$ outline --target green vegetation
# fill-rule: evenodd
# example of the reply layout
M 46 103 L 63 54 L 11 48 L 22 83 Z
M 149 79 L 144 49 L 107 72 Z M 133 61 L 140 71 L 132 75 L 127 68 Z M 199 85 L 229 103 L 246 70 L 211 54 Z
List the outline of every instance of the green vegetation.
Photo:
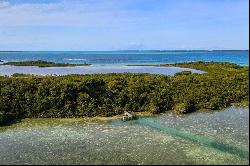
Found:
M 174 75 L 176 76 L 185 75 L 189 75 L 193 73 L 190 71 L 181 71 L 183 72 L 179 72 Z
M 8 124 L 12 122 L 14 122 L 12 121 L 21 117 L 19 117 L 15 116 L 18 114 L 6 113 L 2 113 L 1 111 L 0 116 L 0 126 L 4 124 Z
M 37 61 L 31 61 L 15 62 L 7 62 L 3 64 L 0 65 L 7 65 L 22 66 L 31 66 L 46 67 L 60 67 L 75 66 L 88 66 L 91 64 L 77 64 L 61 63 L 48 62 L 46 61 L 39 60 Z
M 12 73 L 12 77 L 31 77 L 35 75 L 30 74 L 18 73 L 14 73 L 13 75 Z
M 188 72 L 184 72 L 171 76 L 143 74 L 106 74 L 84 75 L 50 76 L 14 77 L 0 77 L 0 114 L 5 115 L 15 115 L 15 117 L 40 118 L 49 118 L 86 117 L 103 116 L 107 117 L 121 114 L 125 111 L 160 113 L 172 110 L 181 113 L 187 113 L 203 109 L 218 110 L 226 107 L 234 103 L 240 103 L 248 102 L 249 98 L 249 68 L 229 63 L 201 62 L 194 62 L 190 63 L 182 63 L 174 64 L 173 66 L 198 69 L 208 72 L 204 74 L 192 74 Z

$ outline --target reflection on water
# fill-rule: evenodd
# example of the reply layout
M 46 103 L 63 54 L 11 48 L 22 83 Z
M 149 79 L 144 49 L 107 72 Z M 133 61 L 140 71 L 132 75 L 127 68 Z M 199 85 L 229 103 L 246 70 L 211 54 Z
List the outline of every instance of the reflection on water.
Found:
M 68 121 L 44 119 L 28 119 L 14 125 L 0 128 L 0 160 L 1 164 L 248 164 L 250 160 L 243 156 L 221 150 L 215 147 L 205 145 L 202 143 L 187 139 L 188 137 L 175 134 L 156 129 L 146 123 L 142 124 L 137 121 L 122 122 L 118 119 L 107 123 L 101 122 Z M 249 152 L 249 113 L 248 108 L 237 108 L 231 107 L 220 112 L 210 113 L 195 113 L 188 115 L 176 115 L 171 113 L 149 118 L 165 129 L 169 128 L 175 131 L 183 133 L 188 133 L 197 138 L 203 138 L 234 147 L 240 151 Z M 138 121 L 146 121 L 149 119 L 143 118 Z
M 187 68 L 169 67 L 165 67 L 143 66 L 132 66 L 110 65 L 94 65 L 88 66 L 66 67 L 47 67 L 25 66 L 13 66 L 7 65 L 1 66 L 0 64 L 0 75 L 11 75 L 15 73 L 33 74 L 38 75 L 57 75 L 78 74 L 91 74 L 104 73 L 102 74 L 109 73 L 123 73 L 127 72 L 132 73 L 143 73 L 158 74 L 169 75 L 173 75 L 176 73 L 183 71 L 190 71 L 193 73 L 205 73 L 202 71 Z

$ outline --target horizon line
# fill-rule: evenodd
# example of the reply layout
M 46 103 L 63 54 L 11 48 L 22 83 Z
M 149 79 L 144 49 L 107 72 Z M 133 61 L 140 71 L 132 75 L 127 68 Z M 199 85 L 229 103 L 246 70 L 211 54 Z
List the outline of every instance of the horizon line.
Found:
M 168 51 L 209 51 L 207 52 L 214 51 L 249 51 L 249 49 L 123 49 L 119 50 L 0 50 L 0 52 L 58 52 L 56 51 L 61 52 L 96 52 L 107 51 L 111 52 L 122 51 L 157 51 L 161 52 Z

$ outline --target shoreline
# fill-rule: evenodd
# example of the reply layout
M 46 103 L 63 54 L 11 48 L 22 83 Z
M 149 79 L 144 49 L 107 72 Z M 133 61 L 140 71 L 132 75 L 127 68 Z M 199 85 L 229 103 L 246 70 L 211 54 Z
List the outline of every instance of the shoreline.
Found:
M 122 113 L 121 115 L 117 115 L 106 117 L 101 116 L 89 117 L 76 117 L 78 118 L 71 117 L 66 118 L 68 117 L 60 118 L 61 117 L 55 118 L 46 117 L 30 118 L 24 118 L 14 119 L 13 121 L 6 124 L 0 125 L 0 131 L 6 129 L 11 128 L 17 126 L 23 122 L 30 121 L 35 121 L 37 125 L 41 126 L 47 123 L 45 122 L 53 120 L 56 123 L 54 124 L 61 123 L 71 123 L 69 122 L 78 123 L 76 122 L 83 123 L 108 123 L 114 120 L 120 120 L 122 123 Z M 134 115 L 138 118 L 151 117 L 158 116 L 155 114 L 153 114 L 149 112 L 138 112 Z M 157 114 L 160 115 L 162 114 Z M 164 114 L 166 114 L 165 112 Z
M 119 115 L 110 116 L 106 117 L 104 116 L 84 117 L 62 117 L 64 118 L 56 117 L 44 117 L 24 118 L 14 119 L 13 121 L 6 124 L 0 125 L 0 129 L 3 129 L 11 127 L 19 124 L 20 123 L 32 120 L 34 120 L 42 123 L 37 123 L 38 125 L 42 124 L 46 124 L 46 121 L 55 120 L 56 123 L 80 122 L 81 123 L 108 123 L 114 120 L 119 120 L 122 122 L 122 114 Z M 188 116 L 193 114 L 191 113 L 180 113 L 175 110 L 170 110 L 168 111 L 156 114 L 149 112 L 135 112 L 134 114 L 136 118 L 140 118 L 155 117 L 162 115 L 165 115 L 173 113 L 173 114 L 181 116 Z M 219 110 L 201 109 L 194 112 L 195 113 L 207 113 L 211 114 L 222 111 L 223 110 L 231 107 L 242 108 L 249 108 L 249 102 L 241 102 L 239 103 L 233 103 L 229 106 Z M 131 120 L 127 120 L 129 121 L 133 121 L 133 119 Z

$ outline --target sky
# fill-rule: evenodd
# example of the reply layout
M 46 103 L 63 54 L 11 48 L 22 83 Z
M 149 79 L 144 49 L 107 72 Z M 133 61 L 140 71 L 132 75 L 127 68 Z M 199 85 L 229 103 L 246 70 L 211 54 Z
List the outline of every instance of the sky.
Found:
M 54 51 L 58 50 L 71 51 L 98 50 L 169 50 L 232 49 L 249 49 L 249 0 L 0 0 L 0 51 L 28 50 L 33 51 Z

